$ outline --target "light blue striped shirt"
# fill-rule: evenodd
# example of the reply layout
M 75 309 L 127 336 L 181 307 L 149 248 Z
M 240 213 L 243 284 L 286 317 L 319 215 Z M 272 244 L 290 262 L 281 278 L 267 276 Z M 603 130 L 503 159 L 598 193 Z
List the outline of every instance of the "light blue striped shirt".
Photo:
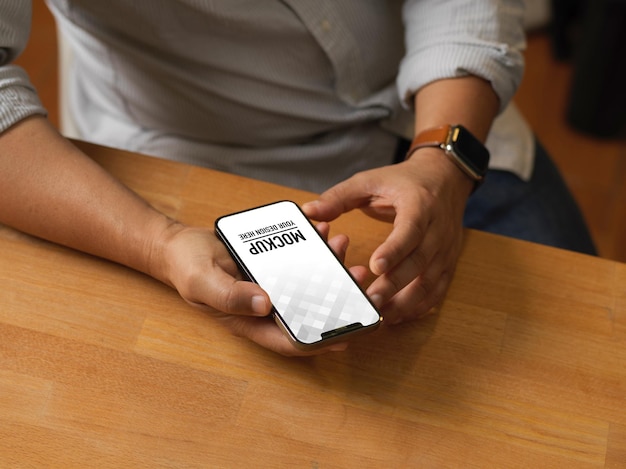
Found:
M 411 96 L 421 87 L 436 79 L 474 74 L 490 81 L 505 111 L 521 79 L 523 68 L 523 0 L 466 0 L 134 0 L 48 0 L 73 55 L 72 68 L 67 73 L 68 104 L 81 138 L 103 144 L 209 167 L 315 191 L 322 190 L 356 172 L 391 163 L 399 135 L 412 138 Z M 504 113 L 504 125 L 496 124 L 488 142 L 492 153 L 492 166 L 512 170 L 526 179 L 532 167 L 532 137 L 513 109 Z M 0 66 L 0 131 L 28 115 L 45 112 L 23 70 L 11 65 Z M 8 64 L 25 45 L 30 17 L 30 1 L 0 0 L 0 63 Z

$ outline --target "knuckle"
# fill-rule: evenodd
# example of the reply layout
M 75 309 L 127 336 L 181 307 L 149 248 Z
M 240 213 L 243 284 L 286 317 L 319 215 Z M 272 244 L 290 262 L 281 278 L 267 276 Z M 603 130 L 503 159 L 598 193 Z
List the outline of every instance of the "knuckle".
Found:
M 235 283 L 233 282 L 232 284 L 223 287 L 219 289 L 216 293 L 216 306 L 221 310 L 228 313 L 239 312 L 240 306 L 236 292 Z
M 408 258 L 414 267 L 414 271 L 418 273 L 418 274 L 424 271 L 428 263 L 429 259 L 426 253 L 421 249 L 415 249 Z

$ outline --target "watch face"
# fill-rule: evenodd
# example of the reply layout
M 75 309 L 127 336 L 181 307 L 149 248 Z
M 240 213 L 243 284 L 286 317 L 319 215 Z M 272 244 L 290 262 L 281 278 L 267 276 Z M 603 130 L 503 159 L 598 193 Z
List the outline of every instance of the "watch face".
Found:
M 454 153 L 478 176 L 483 177 L 487 171 L 489 160 L 489 152 L 482 143 L 472 134 L 468 130 L 461 126 L 456 126 L 453 130 L 453 134 L 451 139 Z

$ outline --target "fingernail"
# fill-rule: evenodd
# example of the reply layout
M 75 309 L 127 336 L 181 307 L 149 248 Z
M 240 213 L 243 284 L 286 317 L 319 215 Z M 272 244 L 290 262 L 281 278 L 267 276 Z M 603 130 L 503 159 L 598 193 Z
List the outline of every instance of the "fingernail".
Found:
M 260 315 L 265 315 L 267 311 L 266 304 L 266 298 L 260 295 L 255 295 L 257 296 L 253 296 L 252 301 L 251 303 L 253 312 Z
M 370 299 L 374 305 L 378 308 L 382 306 L 383 304 L 383 299 L 382 295 L 378 294 L 373 294 L 370 298 Z
M 304 203 L 301 207 L 302 209 L 306 211 L 308 209 L 313 209 L 317 206 L 318 202 L 316 201 L 311 201 Z
M 378 259 L 374 262 L 375 272 L 373 273 L 381 274 L 385 273 L 387 271 L 388 267 L 388 263 L 386 259 L 382 258 Z

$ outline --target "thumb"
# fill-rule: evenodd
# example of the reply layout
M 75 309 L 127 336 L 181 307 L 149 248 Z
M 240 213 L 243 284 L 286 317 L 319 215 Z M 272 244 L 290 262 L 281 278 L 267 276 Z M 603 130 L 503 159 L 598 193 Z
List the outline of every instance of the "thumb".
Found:
M 196 306 L 208 306 L 222 312 L 237 315 L 266 316 L 270 313 L 271 303 L 268 295 L 261 287 L 250 281 L 235 279 L 225 272 L 217 270 L 210 280 L 200 281 L 192 285 L 187 292 L 179 291 L 182 297 L 189 303 Z

